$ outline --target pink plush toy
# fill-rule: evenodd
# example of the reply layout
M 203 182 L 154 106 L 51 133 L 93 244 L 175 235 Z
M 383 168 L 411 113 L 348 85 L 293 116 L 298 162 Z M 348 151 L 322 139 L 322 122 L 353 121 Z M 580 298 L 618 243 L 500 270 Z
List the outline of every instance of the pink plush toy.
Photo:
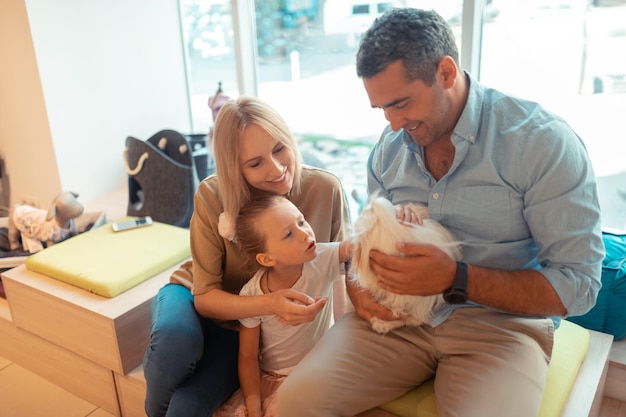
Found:
M 83 207 L 77 200 L 78 194 L 71 192 L 63 192 L 54 199 L 48 210 L 40 209 L 27 205 L 14 205 L 9 214 L 9 241 L 11 250 L 19 249 L 20 245 L 19 239 L 21 234 L 22 246 L 23 250 L 33 253 L 37 252 L 48 246 L 61 241 L 76 234 L 76 229 L 74 219 L 83 213 Z

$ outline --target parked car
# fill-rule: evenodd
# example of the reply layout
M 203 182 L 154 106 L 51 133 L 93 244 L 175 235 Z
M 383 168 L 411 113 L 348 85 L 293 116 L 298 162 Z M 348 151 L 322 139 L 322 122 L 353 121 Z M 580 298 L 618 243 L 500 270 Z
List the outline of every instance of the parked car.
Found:
M 379 16 L 391 8 L 404 6 L 400 1 L 389 1 L 349 0 L 327 0 L 324 5 L 323 16 L 323 27 L 327 43 L 331 45 L 331 49 L 343 50 L 346 49 L 352 49 L 356 47 L 361 36 L 373 22 L 375 18 Z

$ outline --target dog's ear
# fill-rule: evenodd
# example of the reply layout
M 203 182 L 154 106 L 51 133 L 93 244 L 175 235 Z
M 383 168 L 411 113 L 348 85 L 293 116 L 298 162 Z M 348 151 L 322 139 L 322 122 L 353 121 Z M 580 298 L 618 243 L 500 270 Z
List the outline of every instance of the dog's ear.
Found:
M 368 210 L 365 210 L 360 214 L 355 223 L 355 231 L 359 238 L 373 229 L 378 219 L 374 209 L 370 207 Z

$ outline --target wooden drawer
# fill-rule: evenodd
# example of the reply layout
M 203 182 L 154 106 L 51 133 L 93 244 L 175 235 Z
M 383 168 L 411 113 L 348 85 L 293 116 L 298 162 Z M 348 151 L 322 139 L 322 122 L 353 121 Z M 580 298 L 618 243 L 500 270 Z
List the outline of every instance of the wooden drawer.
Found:
M 608 372 L 605 394 L 607 396 L 622 402 L 626 402 L 626 338 L 618 341 L 613 342 L 610 355 L 610 366 Z
M 122 417 L 146 417 L 144 405 L 146 389 L 146 385 L 142 367 L 140 366 L 129 373 L 125 375 L 115 374 L 116 387 L 117 387 L 120 406 Z
M 6 300 L 0 299 L 0 332 L 1 336 L 0 349 L 0 355 L 14 362 L 36 374 L 88 401 L 116 416 L 120 416 L 118 401 L 113 373 L 109 369 L 17 327 L 13 324 Z
M 113 298 L 102 297 L 52 278 L 29 270 L 23 266 L 7 271 L 2 276 L 13 321 L 18 328 L 25 330 L 120 374 L 125 374 L 140 365 L 149 340 L 150 322 L 150 304 L 159 289 L 168 281 L 172 271 L 179 267 L 177 265 Z

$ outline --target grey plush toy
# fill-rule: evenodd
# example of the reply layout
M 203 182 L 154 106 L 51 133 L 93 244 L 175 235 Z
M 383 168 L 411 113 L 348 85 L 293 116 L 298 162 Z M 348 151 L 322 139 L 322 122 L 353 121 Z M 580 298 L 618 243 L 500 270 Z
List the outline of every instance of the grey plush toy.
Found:
M 20 236 L 23 250 L 33 253 L 37 252 L 53 244 L 61 241 L 76 234 L 76 229 L 74 219 L 83 213 L 83 207 L 77 200 L 78 194 L 73 192 L 61 192 L 52 202 L 48 210 L 38 208 L 27 205 L 16 205 L 11 208 L 9 215 L 9 241 L 11 250 L 20 249 Z

